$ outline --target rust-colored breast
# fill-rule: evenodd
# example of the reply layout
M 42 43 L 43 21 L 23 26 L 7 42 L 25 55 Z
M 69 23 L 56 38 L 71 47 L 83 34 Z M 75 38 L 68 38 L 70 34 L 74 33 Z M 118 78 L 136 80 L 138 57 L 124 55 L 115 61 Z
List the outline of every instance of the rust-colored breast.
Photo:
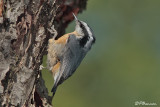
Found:
M 53 75 L 57 72 L 59 71 L 60 65 L 61 65 L 59 61 L 58 61 L 56 65 L 53 67 L 52 71 Z
M 66 43 L 68 39 L 69 35 L 74 34 L 72 35 L 78 36 L 78 33 L 75 31 L 64 35 L 59 38 L 60 39 L 55 40 L 55 43 L 60 44 L 66 44 Z
M 66 44 L 67 40 L 68 40 L 69 34 L 66 34 L 64 35 L 58 39 L 56 40 L 55 41 L 56 44 Z

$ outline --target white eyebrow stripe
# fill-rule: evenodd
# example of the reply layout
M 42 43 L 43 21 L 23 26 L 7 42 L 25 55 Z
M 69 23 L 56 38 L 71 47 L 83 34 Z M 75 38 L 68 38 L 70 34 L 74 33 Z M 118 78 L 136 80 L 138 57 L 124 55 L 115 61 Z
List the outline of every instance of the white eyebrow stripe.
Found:
M 85 47 L 90 47 L 93 40 L 93 36 L 91 35 L 93 35 L 89 26 L 84 22 L 82 22 L 86 29 L 88 33 L 89 38 L 90 37 L 85 45 Z
M 87 24 L 83 22 L 84 25 L 88 33 L 89 33 L 89 37 L 92 38 L 93 38 L 92 35 L 91 29 L 90 28 Z

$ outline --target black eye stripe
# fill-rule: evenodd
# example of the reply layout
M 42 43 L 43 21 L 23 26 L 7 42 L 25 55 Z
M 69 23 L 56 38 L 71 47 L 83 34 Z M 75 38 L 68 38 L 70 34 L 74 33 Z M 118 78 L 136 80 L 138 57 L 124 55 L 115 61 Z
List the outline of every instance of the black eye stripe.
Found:
M 80 22 L 80 29 L 81 27 L 83 34 L 84 32 L 84 36 L 80 41 L 80 46 L 84 47 L 87 42 L 89 38 L 88 34 L 89 36 L 88 32 L 83 24 Z
M 95 43 L 96 39 L 94 35 L 92 35 L 93 39 L 93 43 Z M 92 33 L 93 33 L 93 31 L 89 25 L 87 25 Z M 90 36 L 89 37 L 90 39 Z

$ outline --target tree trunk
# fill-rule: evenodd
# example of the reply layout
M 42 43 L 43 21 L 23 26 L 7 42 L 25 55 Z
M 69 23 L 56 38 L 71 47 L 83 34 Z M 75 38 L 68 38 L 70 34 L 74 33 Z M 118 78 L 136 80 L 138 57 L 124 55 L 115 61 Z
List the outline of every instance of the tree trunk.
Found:
M 48 96 L 48 92 L 41 75 L 40 65 L 42 64 L 42 59 L 43 55 L 47 54 L 47 48 L 48 40 L 54 36 L 57 38 L 64 34 L 67 26 L 73 19 L 72 12 L 76 14 L 80 12 L 85 9 L 87 0 L 0 0 L 0 107 L 11 107 L 9 106 L 16 107 L 49 107 L 53 105 L 51 105 L 52 97 Z

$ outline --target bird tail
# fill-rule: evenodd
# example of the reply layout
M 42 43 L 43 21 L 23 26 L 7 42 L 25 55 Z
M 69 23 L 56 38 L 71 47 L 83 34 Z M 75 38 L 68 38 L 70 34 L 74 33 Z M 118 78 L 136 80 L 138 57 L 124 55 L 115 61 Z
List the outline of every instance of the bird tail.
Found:
M 54 96 L 56 92 L 57 88 L 57 87 L 58 86 L 54 85 L 51 91 L 52 93 L 53 91 L 53 95 L 51 96 Z

